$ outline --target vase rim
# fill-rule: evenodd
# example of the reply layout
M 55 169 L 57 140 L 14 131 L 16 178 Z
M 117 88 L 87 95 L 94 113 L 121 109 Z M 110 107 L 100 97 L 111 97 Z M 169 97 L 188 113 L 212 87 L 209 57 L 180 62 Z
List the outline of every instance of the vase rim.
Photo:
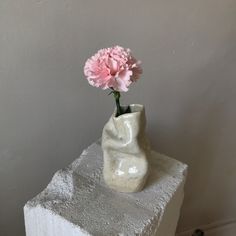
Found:
M 129 104 L 131 105 L 127 105 L 130 106 L 131 110 L 131 112 L 130 113 L 126 113 L 118 116 L 117 118 L 116 115 L 116 107 L 115 109 L 112 116 L 114 117 L 112 118 L 119 119 L 126 117 L 133 116 L 135 114 L 139 114 L 144 111 L 144 105 L 140 104 Z M 137 110 L 132 110 L 132 108 L 135 109 L 139 109 Z M 124 107 L 126 106 L 121 106 Z

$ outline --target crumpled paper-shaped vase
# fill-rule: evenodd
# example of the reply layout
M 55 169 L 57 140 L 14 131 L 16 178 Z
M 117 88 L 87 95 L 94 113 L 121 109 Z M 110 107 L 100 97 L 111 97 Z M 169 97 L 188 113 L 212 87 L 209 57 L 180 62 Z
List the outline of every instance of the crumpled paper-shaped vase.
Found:
M 102 140 L 103 157 L 104 161 L 103 174 L 105 182 L 110 188 L 120 192 L 137 192 L 142 190 L 146 181 L 149 172 L 148 159 L 150 148 L 145 134 L 146 120 L 144 106 L 137 104 L 130 105 L 131 113 L 127 113 L 116 117 L 116 109 L 103 129 Z

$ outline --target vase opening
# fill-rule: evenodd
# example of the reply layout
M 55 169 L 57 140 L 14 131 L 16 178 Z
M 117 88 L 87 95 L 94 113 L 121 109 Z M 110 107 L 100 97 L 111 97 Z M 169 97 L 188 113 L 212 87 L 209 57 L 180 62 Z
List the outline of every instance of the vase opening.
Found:
M 130 113 L 142 112 L 144 108 L 144 106 L 139 104 L 130 104 L 132 105 L 125 106 L 121 106 L 121 108 L 123 112 L 122 113 L 124 114 L 118 115 L 117 113 L 117 109 L 115 109 L 115 116 L 116 118 Z

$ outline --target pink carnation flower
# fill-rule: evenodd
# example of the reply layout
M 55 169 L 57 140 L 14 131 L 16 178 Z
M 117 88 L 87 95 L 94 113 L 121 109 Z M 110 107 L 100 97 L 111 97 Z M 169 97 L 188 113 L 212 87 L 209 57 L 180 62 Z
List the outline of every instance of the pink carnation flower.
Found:
M 93 86 L 98 87 L 105 89 L 111 88 L 116 91 L 122 92 L 126 92 L 131 83 L 139 79 L 139 75 L 143 72 L 140 66 L 141 62 L 136 60 L 131 54 L 130 49 L 126 49 L 119 46 L 114 46 L 116 47 L 107 48 L 99 50 L 96 54 L 87 60 L 84 67 L 84 73 L 87 78 L 88 82 Z

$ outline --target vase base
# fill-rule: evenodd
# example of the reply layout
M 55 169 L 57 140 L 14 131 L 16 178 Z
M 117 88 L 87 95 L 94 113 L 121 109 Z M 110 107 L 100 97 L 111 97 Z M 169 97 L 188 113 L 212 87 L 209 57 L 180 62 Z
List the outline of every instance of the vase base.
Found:
M 103 174 L 104 178 L 104 181 L 108 187 L 118 192 L 123 192 L 127 193 L 138 192 L 142 191 L 146 182 L 148 175 L 148 174 L 140 179 L 140 178 L 125 179 L 119 178 L 121 179 L 113 179 L 112 176 L 110 176 L 104 177 L 107 175 Z

